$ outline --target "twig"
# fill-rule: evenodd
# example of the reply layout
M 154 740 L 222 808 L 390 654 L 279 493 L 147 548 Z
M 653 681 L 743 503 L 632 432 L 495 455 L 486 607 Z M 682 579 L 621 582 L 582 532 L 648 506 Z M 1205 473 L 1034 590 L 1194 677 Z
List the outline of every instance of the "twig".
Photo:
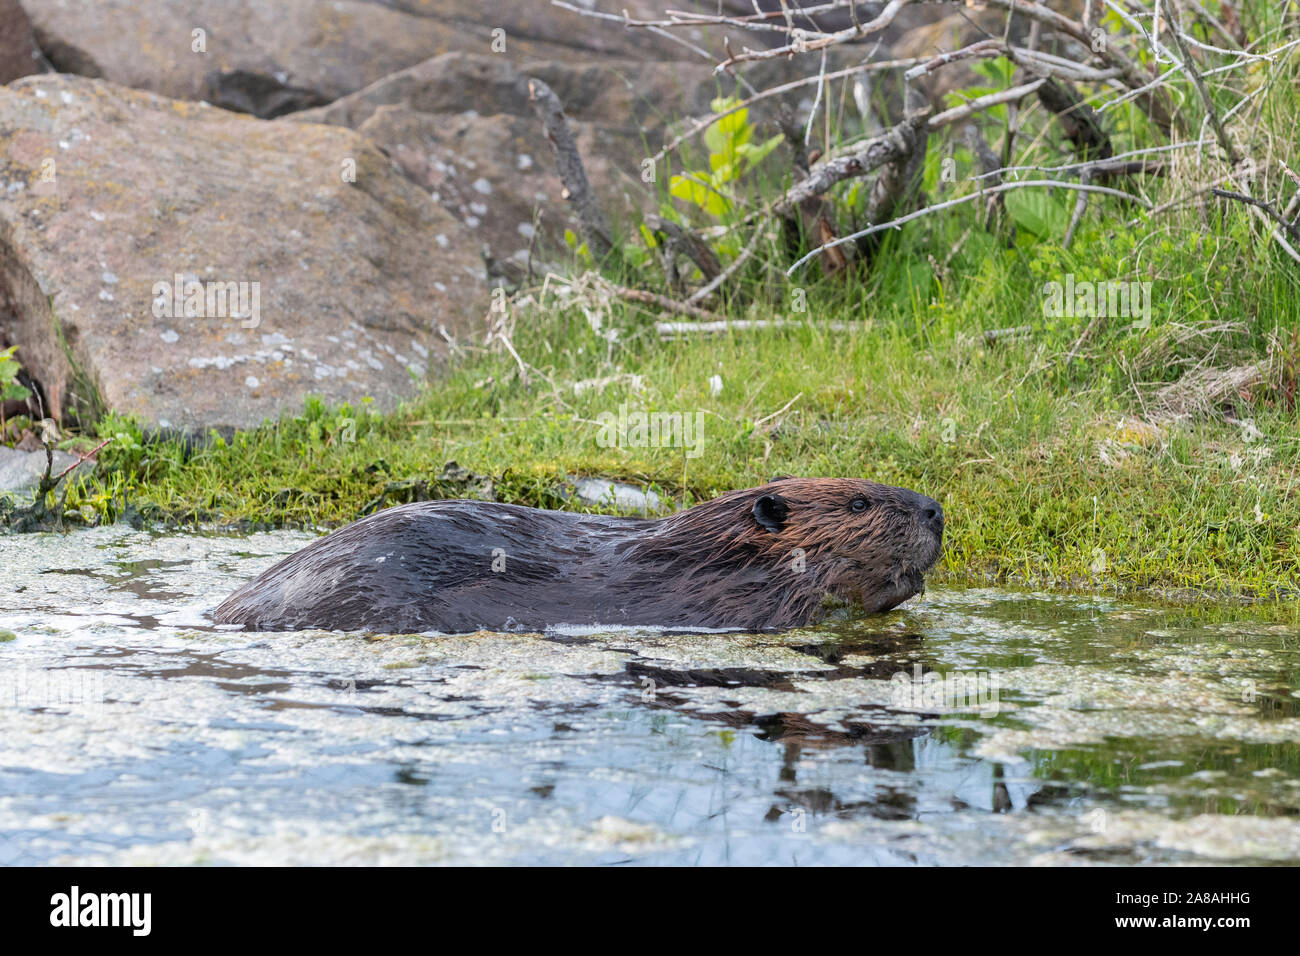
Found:
M 983 189 L 974 193 L 938 204 L 932 205 L 886 223 L 879 224 L 835 240 L 827 246 L 844 244 L 887 229 L 899 227 L 903 224 L 939 211 L 989 195 L 1018 188 L 1031 187 L 1049 187 L 1092 192 L 1114 196 L 1138 203 L 1149 209 L 1151 205 L 1149 201 L 1129 193 L 1107 187 L 1055 180 L 1035 180 L 1011 182 Z M 801 266 L 814 256 L 822 252 L 825 247 L 817 247 L 802 257 L 786 270 L 786 275 L 790 276 Z
M 621 299 L 657 306 L 662 309 L 676 313 L 693 316 L 697 318 L 715 322 L 726 322 L 722 316 L 694 305 L 654 293 L 618 285 L 601 278 L 598 282 Z
M 760 419 L 756 420 L 753 424 L 755 428 L 781 415 L 788 410 L 803 396 L 803 392 L 801 391 L 782 407 L 776 411 Z
M 980 97 L 930 117 L 927 124 L 930 130 L 935 130 L 968 117 L 991 106 L 1018 100 L 1036 91 L 1045 83 L 1047 79 L 1038 79 L 1029 83 Z
M 738 54 L 732 54 L 715 68 L 715 72 L 721 72 L 737 63 L 758 60 L 774 59 L 799 54 L 819 51 L 827 47 L 882 31 L 890 25 L 899 13 L 912 0 L 890 0 L 876 18 L 864 24 L 859 23 L 831 34 L 808 37 L 804 31 L 791 31 L 794 37 L 791 43 L 785 46 L 759 51 L 748 50 Z
M 774 209 L 781 214 L 805 201 L 821 194 L 837 183 L 848 178 L 862 176 L 883 165 L 909 155 L 926 120 L 924 112 L 910 117 L 863 144 L 851 153 L 834 157 L 819 164 L 806 178 L 789 189 L 775 204 Z
M 1086 211 L 1089 193 L 1081 191 L 1078 195 L 1072 217 L 1063 240 L 1062 247 L 1067 250 L 1070 246 L 1076 230 Z M 1081 178 L 1081 182 L 1086 183 L 1091 179 L 1086 171 Z
M 88 452 L 78 454 L 78 460 L 70 465 L 52 480 L 56 484 L 77 467 L 94 456 L 113 440 L 111 436 L 102 441 L 98 446 Z M 51 459 L 48 445 L 47 448 L 47 466 L 51 463 Z
M 1212 193 L 1217 196 L 1245 203 L 1261 210 L 1272 220 L 1284 228 L 1293 239 L 1300 243 L 1300 228 L 1289 221 L 1277 211 L 1272 202 L 1264 202 L 1247 195 L 1216 188 L 1211 189 Z
M 609 230 L 589 183 L 574 137 L 568 125 L 559 99 L 544 82 L 535 78 L 528 78 L 529 98 L 544 126 L 547 138 L 555 154 L 558 169 L 564 188 L 564 197 L 574 206 L 584 238 L 592 255 L 598 260 L 603 259 L 613 248 Z
M 1171 2 L 1168 9 L 1169 30 L 1182 58 L 1182 65 L 1192 80 L 1205 109 L 1208 119 L 1213 126 L 1218 140 L 1231 166 L 1236 166 L 1240 161 L 1240 155 L 1229 138 L 1208 90 L 1191 56 L 1183 37 L 1177 5 Z
M 664 321 L 656 323 L 656 332 L 663 337 L 683 335 L 804 327 L 808 325 L 808 321 L 783 319 L 765 320 L 736 320 L 718 319 L 705 322 L 676 322 Z M 832 321 L 822 324 L 816 326 L 838 332 L 869 330 L 870 325 L 864 322 L 849 322 Z
M 753 253 L 764 230 L 757 228 L 746 245 L 731 263 L 720 273 L 686 299 L 686 305 L 695 305 L 702 301 L 731 276 Z

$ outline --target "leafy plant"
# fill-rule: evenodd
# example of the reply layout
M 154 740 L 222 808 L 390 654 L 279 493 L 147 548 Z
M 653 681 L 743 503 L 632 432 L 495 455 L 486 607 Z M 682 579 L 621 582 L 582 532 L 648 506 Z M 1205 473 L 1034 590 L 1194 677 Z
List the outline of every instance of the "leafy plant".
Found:
M 11 400 L 22 400 L 30 397 L 31 391 L 17 382 L 17 376 L 21 370 L 21 365 L 15 357 L 17 346 L 12 346 L 7 349 L 0 351 L 0 401 Z
M 741 101 L 733 96 L 712 100 L 711 107 L 715 114 L 735 110 L 705 130 L 704 139 L 709 152 L 709 170 L 689 172 L 671 176 L 669 190 L 672 196 L 690 202 L 716 217 L 724 216 L 732 207 L 732 198 L 727 187 L 754 169 L 780 144 L 780 134 L 760 143 L 753 142 L 755 127 L 750 123 L 748 108 L 735 109 Z

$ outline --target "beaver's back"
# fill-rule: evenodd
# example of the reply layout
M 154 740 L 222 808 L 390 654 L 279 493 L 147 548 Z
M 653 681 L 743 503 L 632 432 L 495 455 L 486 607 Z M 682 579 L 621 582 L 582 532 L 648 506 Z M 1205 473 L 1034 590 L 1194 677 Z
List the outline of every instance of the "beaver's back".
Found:
M 293 630 L 307 628 L 401 632 L 432 630 L 450 631 L 543 626 L 537 622 L 587 623 L 611 559 L 628 536 L 652 521 L 584 515 L 465 500 L 418 503 L 391 508 L 355 522 L 289 556 L 222 602 L 214 611 L 216 621 L 261 630 Z M 527 592 L 526 605 L 518 601 Z

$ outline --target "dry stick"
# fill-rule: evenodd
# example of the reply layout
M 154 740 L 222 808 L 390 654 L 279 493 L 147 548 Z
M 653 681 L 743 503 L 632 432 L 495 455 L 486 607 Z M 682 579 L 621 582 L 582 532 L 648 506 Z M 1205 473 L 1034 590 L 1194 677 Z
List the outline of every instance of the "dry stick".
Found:
M 911 82 L 944 66 L 974 57 L 989 57 L 1006 56 L 1016 63 L 1040 74 L 1046 74 L 1080 82 L 1103 82 L 1121 77 L 1123 71 L 1116 67 L 1101 70 L 1041 51 L 1011 45 L 997 38 L 990 38 L 975 42 L 969 46 L 941 54 L 908 70 L 904 75 L 904 79 Z
M 1014 13 L 1024 15 L 1071 37 L 1090 49 L 1092 44 L 1092 38 L 1087 27 L 1083 24 L 1051 10 L 1039 3 L 1028 3 L 1023 0 L 985 0 L 990 4 Z M 1096 54 L 1112 66 L 1121 70 L 1124 84 L 1135 90 L 1147 84 L 1147 79 L 1139 65 L 1131 60 L 1116 48 L 1114 43 L 1108 43 Z M 1142 94 L 1146 98 L 1153 119 L 1166 132 L 1171 122 L 1165 104 L 1156 100 L 1153 91 L 1148 90 Z
M 1295 241 L 1300 242 L 1300 230 L 1277 211 L 1272 202 L 1264 202 L 1247 195 L 1212 187 L 1211 192 L 1215 195 L 1225 198 L 1245 203 L 1261 210 L 1271 219 L 1285 229 Z
M 712 114 L 697 122 L 684 132 L 677 136 L 651 158 L 652 163 L 657 163 L 688 139 L 692 138 L 733 113 L 746 109 L 758 101 L 785 93 L 801 87 L 820 82 L 821 76 L 813 76 L 785 83 L 760 92 L 724 111 Z M 827 82 L 858 74 L 909 67 L 927 59 L 917 57 L 864 64 L 825 74 Z
M 688 315 L 713 322 L 726 322 L 724 318 L 718 314 L 668 297 L 637 289 L 617 285 L 601 278 L 600 283 L 615 295 L 626 300 L 653 305 L 675 313 Z
M 1064 249 L 1068 249 L 1072 242 L 1075 232 L 1085 213 L 1089 194 L 1081 191 L 1078 196 L 1074 210 L 1062 244 Z M 1088 184 L 1091 177 L 1087 171 L 1081 175 L 1081 183 Z
M 699 334 L 803 327 L 807 325 L 807 321 L 782 319 L 770 320 L 733 320 L 719 319 L 715 321 L 699 322 L 656 322 L 656 331 L 662 337 L 677 335 Z M 838 332 L 869 329 L 868 323 L 831 321 L 817 326 Z
M 756 229 L 748 243 L 731 263 L 723 271 L 712 278 L 709 282 L 687 298 L 686 305 L 694 305 L 702 301 L 711 293 L 729 278 L 753 254 L 764 231 L 761 227 Z
M 1006 51 L 1002 42 L 994 38 L 982 40 L 965 47 L 940 54 L 904 72 L 905 81 L 912 82 L 944 66 L 970 58 L 988 55 L 1001 55 Z
M 928 125 L 931 130 L 935 130 L 968 117 L 991 106 L 1020 99 L 1036 91 L 1045 83 L 1047 79 L 1038 79 L 1029 83 L 980 97 L 969 102 L 937 114 L 929 119 Z
M 761 425 L 779 416 L 788 410 L 805 394 L 801 391 L 793 398 L 778 410 L 754 422 L 754 427 Z
M 798 268 L 827 247 L 841 245 L 890 228 L 896 228 L 907 222 L 992 194 L 1025 187 L 1049 187 L 1092 192 L 1114 196 L 1138 203 L 1145 208 L 1151 208 L 1151 204 L 1143 198 L 1120 190 L 1100 186 L 1054 180 L 1035 180 L 1011 182 L 983 189 L 965 196 L 923 208 L 907 215 L 839 238 L 823 247 L 818 247 L 796 261 L 786 272 L 787 277 L 792 275 Z
M 1063 364 L 1068 367 L 1071 362 L 1100 320 L 1100 315 L 1094 315 L 1089 323 L 1074 344 L 1067 356 Z
M 1171 3 L 1168 10 L 1169 30 L 1182 58 L 1183 67 L 1191 78 L 1216 133 L 1217 138 L 1231 165 L 1235 167 L 1240 161 L 1240 155 L 1232 144 L 1220 119 L 1209 92 L 1191 57 L 1189 50 L 1183 38 L 1176 3 Z
M 789 189 L 773 206 L 778 213 L 784 213 L 796 207 L 802 202 L 824 193 L 835 184 L 845 179 L 862 176 L 887 163 L 895 161 L 909 154 L 914 147 L 922 129 L 926 124 L 926 114 L 922 112 L 913 115 L 876 137 L 870 140 L 848 155 L 841 155 L 822 162 L 804 179 Z
M 1001 176 L 1007 173 L 1030 172 L 1076 172 L 1099 164 L 1095 162 L 1082 162 L 1053 166 L 1029 165 L 1000 167 L 972 177 L 978 179 Z M 1133 150 L 1110 157 L 1105 163 L 1116 164 L 1130 157 L 1190 148 L 1198 146 L 1198 141 L 1186 141 L 1156 147 Z
M 865 24 L 860 23 L 831 34 L 808 38 L 805 31 L 793 31 L 796 35 L 794 40 L 788 45 L 761 51 L 747 51 L 737 54 L 729 54 L 727 59 L 717 66 L 714 72 L 722 72 L 736 63 L 785 57 L 798 53 L 816 52 L 828 47 L 882 31 L 891 24 L 903 7 L 907 6 L 912 0 L 891 0 L 877 17 Z
M 111 437 L 105 439 L 97 446 L 88 452 L 78 454 L 78 460 L 70 465 L 52 480 L 56 484 L 77 467 L 89 459 L 100 451 L 113 440 Z M 47 465 L 52 461 L 52 457 L 47 461 Z
M 535 78 L 528 78 L 529 98 L 543 124 L 546 134 L 555 154 L 558 169 L 564 188 L 564 197 L 572 203 L 577 213 L 581 230 L 591 253 L 598 260 L 603 259 L 613 248 L 609 230 L 589 183 L 573 134 L 569 128 L 559 99 L 544 82 Z

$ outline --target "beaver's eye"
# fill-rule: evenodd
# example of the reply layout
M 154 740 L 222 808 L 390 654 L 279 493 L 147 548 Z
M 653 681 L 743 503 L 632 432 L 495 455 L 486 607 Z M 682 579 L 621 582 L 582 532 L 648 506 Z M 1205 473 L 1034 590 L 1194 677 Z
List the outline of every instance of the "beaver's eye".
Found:
M 858 496 L 851 501 L 851 510 L 858 513 L 863 512 L 867 509 L 868 503 L 866 499 Z

